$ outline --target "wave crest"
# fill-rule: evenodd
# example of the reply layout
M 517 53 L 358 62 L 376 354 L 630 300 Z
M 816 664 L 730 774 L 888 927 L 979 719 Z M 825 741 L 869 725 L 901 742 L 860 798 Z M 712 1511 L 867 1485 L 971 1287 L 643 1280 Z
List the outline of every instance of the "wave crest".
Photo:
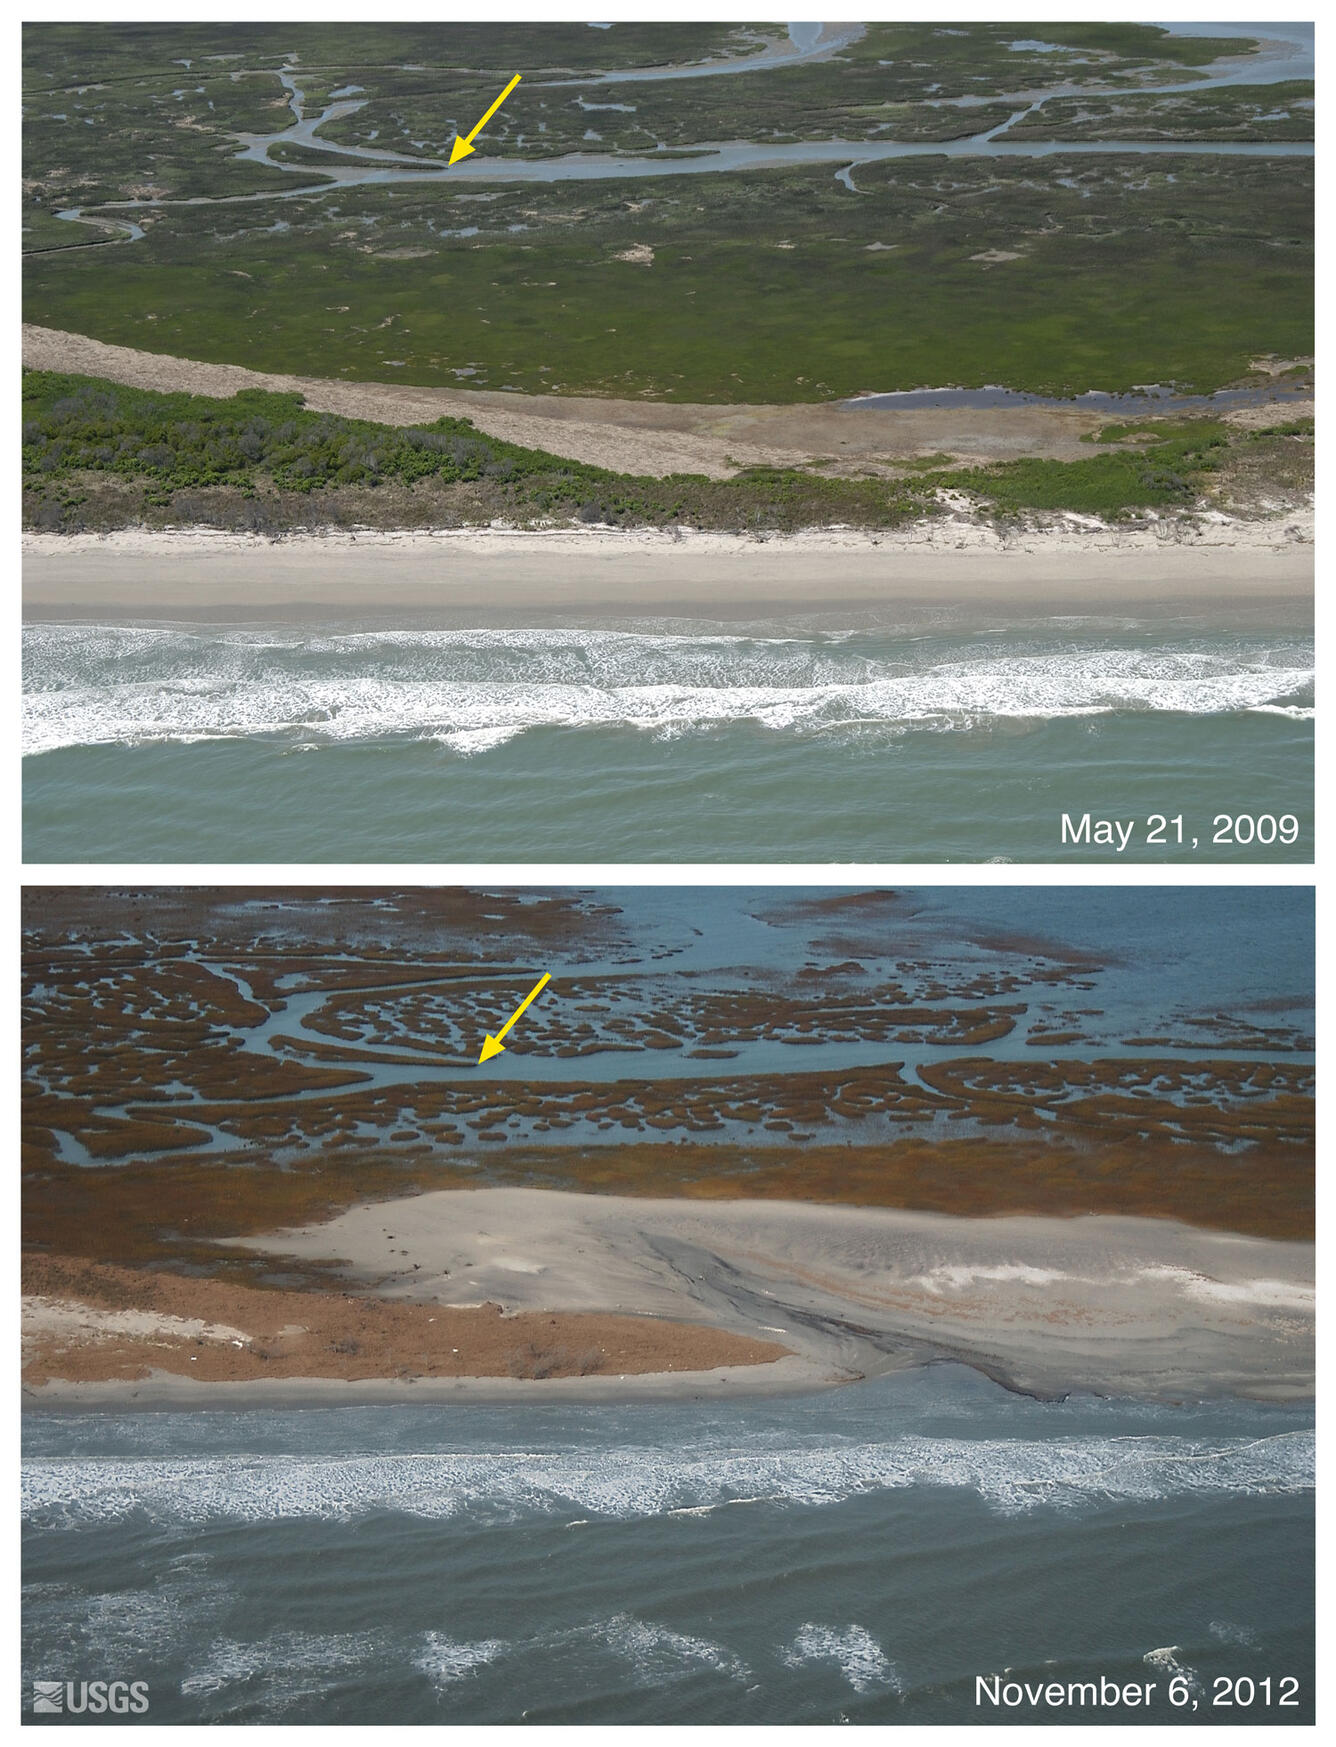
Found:
M 1112 1499 L 1144 1501 L 1184 1495 L 1295 1493 L 1313 1485 L 1314 1439 L 1307 1430 L 1260 1438 L 1205 1441 L 1161 1436 L 991 1441 L 907 1436 L 884 1442 L 809 1446 L 762 1454 L 729 1448 L 692 1454 L 656 1449 L 544 1454 L 428 1454 L 305 1460 L 271 1457 L 131 1461 L 40 1461 L 23 1466 L 21 1492 L 24 1517 L 52 1527 L 116 1521 L 139 1514 L 163 1521 L 346 1519 L 377 1511 L 441 1520 L 463 1514 L 498 1520 L 575 1510 L 590 1516 L 627 1520 L 746 1500 L 820 1507 L 868 1492 L 923 1486 L 968 1488 L 1000 1514 L 1083 1506 Z
M 934 638 L 705 636 L 597 631 L 360 632 L 304 637 L 288 632 L 199 632 L 76 625 L 34 625 L 25 630 L 24 745 L 29 755 L 77 745 L 291 736 L 318 743 L 395 738 L 435 740 L 463 757 L 488 751 L 531 729 L 622 728 L 671 737 L 743 723 L 788 733 L 965 729 L 990 723 L 1138 711 L 1198 715 L 1258 711 L 1304 720 L 1312 714 L 1312 647 L 1297 641 L 1278 647 L 1235 638 L 1211 644 L 1134 647 Z

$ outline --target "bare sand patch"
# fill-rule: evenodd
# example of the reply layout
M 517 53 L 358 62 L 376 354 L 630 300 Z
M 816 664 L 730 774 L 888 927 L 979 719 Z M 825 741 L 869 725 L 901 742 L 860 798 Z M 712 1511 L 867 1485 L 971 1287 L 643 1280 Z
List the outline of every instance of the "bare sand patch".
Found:
M 38 1295 L 23 1297 L 21 1335 L 25 1359 L 50 1349 L 91 1343 L 132 1341 L 248 1344 L 251 1337 L 236 1327 L 149 1309 L 108 1310 L 70 1299 Z
M 1313 357 L 1285 358 L 1274 355 L 1267 355 L 1262 357 L 1251 359 L 1248 366 L 1251 371 L 1272 376 L 1278 376 L 1295 369 L 1311 369 L 1315 363 Z
M 521 1189 L 444 1191 L 357 1208 L 322 1224 L 245 1240 L 245 1248 L 336 1261 L 386 1295 L 428 1292 L 446 1303 L 484 1295 L 510 1308 L 646 1314 L 705 1322 L 734 1333 L 777 1340 L 833 1377 L 871 1374 L 946 1359 L 964 1362 L 1015 1388 L 1048 1396 L 1079 1390 L 1173 1398 L 1236 1394 L 1283 1399 L 1311 1393 L 1313 1372 L 1313 1245 L 1204 1231 L 1172 1221 L 1120 1217 L 972 1219 L 886 1210 L 739 1200 L 709 1204 Z
M 1221 415 L 1223 422 L 1239 428 L 1259 430 L 1274 426 L 1281 415 L 1288 422 L 1315 418 L 1316 411 L 1314 399 L 1287 401 L 1282 409 L 1273 404 L 1230 408 Z

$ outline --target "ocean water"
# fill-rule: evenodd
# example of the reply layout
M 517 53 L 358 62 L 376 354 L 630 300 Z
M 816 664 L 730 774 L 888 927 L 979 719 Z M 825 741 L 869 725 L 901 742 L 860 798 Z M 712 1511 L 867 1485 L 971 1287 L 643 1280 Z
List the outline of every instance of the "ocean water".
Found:
M 829 1392 L 753 1403 L 430 1407 L 27 1417 L 23 1474 L 24 1679 L 146 1680 L 150 1722 L 399 1723 L 1167 1722 L 1312 1722 L 1314 1681 L 1312 1419 L 1308 1410 L 1242 1403 L 1172 1406 L 1082 1398 L 1044 1404 L 1011 1394 L 952 1365 Z M 979 1706 L 975 1679 L 1004 1674 L 1016 1682 L 1156 1682 L 1151 1708 L 1078 1711 Z M 1247 1707 L 1215 1702 L 1240 1676 L 1253 1682 Z M 1167 1699 L 1175 1675 L 1184 1708 Z
M 1291 629 L 1204 630 L 1199 624 L 1048 620 L 1013 628 L 829 630 L 692 624 L 469 629 L 392 625 L 29 624 L 24 639 L 25 857 L 36 861 L 895 860 L 1310 860 L 1312 852 L 1312 638 Z M 1123 853 L 1063 840 L 1062 817 L 1087 814 L 1133 822 Z M 1162 844 L 1149 841 L 1153 814 L 1183 819 Z M 1275 826 L 1287 814 L 1296 824 L 1289 844 Z

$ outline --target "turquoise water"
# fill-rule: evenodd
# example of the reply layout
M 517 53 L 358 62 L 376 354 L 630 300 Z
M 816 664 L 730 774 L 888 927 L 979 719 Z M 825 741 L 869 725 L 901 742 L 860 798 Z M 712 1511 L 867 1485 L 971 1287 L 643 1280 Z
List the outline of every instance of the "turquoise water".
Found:
M 870 628 L 837 633 L 779 624 L 743 629 L 718 623 L 459 628 L 401 622 L 374 626 L 33 624 L 25 628 L 25 857 L 31 861 L 796 861 L 1311 860 L 1313 644 L 1303 632 L 1256 627 L 1214 632 L 1194 624 L 1049 620 L 1006 629 Z M 1124 852 L 1063 839 L 1063 817 L 1089 814 L 1132 824 Z M 1153 814 L 1184 823 L 1163 826 L 1164 842 L 1151 842 Z
M 1311 1413 L 1235 1402 L 1182 1408 L 1084 1398 L 1046 1404 L 1014 1396 L 952 1365 L 818 1395 L 742 1405 L 475 1407 L 28 1417 L 23 1478 L 25 1692 L 33 1678 L 146 1680 L 150 1723 L 637 1723 L 1312 1722 L 1314 1677 Z M 1156 1682 L 1151 1708 L 1071 1712 L 979 1706 L 975 1680 L 1004 1672 L 1021 1682 Z M 1216 1706 L 1220 1680 L 1272 1678 L 1273 1705 Z M 1189 1702 L 1177 1710 L 1166 1695 L 1175 1674 Z M 1287 1677 L 1298 1703 L 1275 1704 Z

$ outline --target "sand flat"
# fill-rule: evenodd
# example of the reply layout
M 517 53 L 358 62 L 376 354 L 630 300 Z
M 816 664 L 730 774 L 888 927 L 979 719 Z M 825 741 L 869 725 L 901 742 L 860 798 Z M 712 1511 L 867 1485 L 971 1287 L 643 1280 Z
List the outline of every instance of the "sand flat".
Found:
M 342 1262 L 377 1291 L 465 1303 L 487 1297 L 512 1310 L 629 1312 L 694 1321 L 781 1343 L 837 1380 L 943 1359 L 961 1360 L 1018 1389 L 1048 1395 L 1079 1389 L 1174 1399 L 1233 1394 L 1280 1399 L 1311 1394 L 1313 1373 L 1313 1245 L 1203 1231 L 1177 1222 L 1125 1217 L 969 1219 L 909 1212 L 765 1201 L 691 1202 L 521 1189 L 437 1192 L 353 1209 L 331 1221 L 244 1242 L 248 1249 Z

